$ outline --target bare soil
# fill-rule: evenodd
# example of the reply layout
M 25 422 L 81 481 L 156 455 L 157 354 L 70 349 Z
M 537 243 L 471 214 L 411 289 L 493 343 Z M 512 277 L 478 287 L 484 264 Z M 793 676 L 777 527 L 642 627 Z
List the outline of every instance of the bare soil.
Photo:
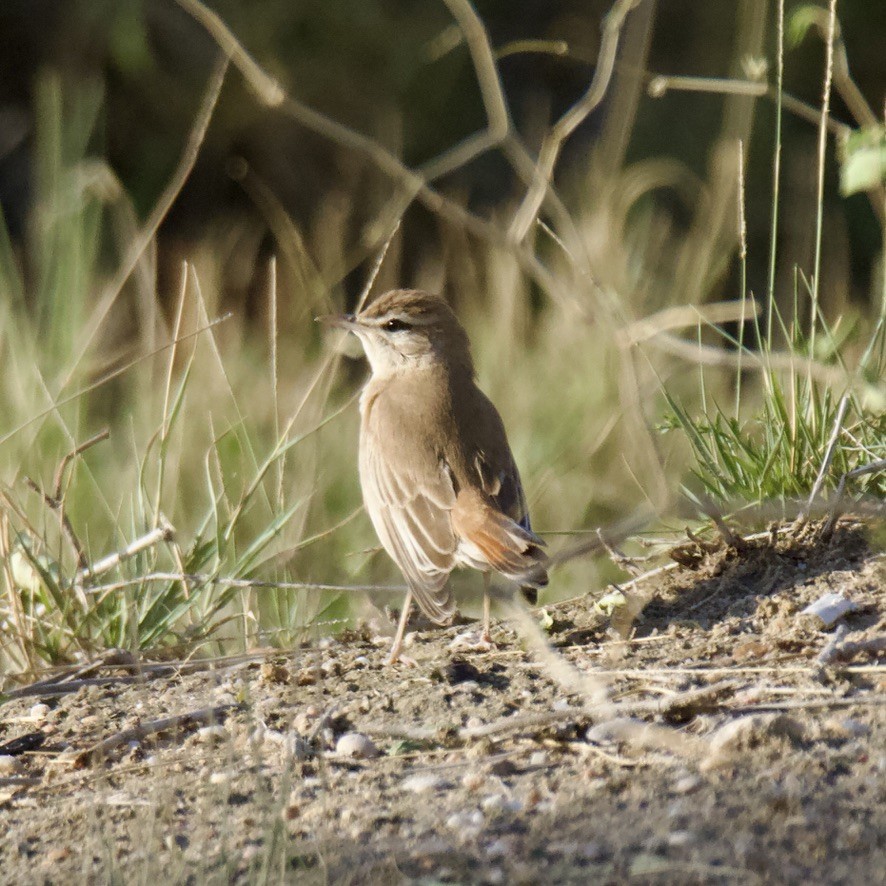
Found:
M 456 629 L 417 632 L 407 650 L 416 663 L 385 667 L 386 641 L 367 628 L 300 648 L 208 662 L 151 665 L 117 654 L 78 671 L 54 672 L 46 684 L 8 690 L 0 712 L 0 880 L 11 883 L 202 882 L 446 883 L 885 883 L 886 879 L 886 565 L 861 527 L 848 522 L 827 542 L 815 531 L 760 538 L 743 550 L 687 545 L 675 554 L 682 562 L 625 588 L 628 599 L 646 606 L 622 639 L 589 596 L 548 607 L 539 617 L 557 654 L 575 669 L 606 680 L 612 707 L 593 703 L 561 676 L 556 681 L 507 624 L 496 625 L 494 651 L 465 653 L 449 649 Z M 800 611 L 825 593 L 842 593 L 856 608 L 830 629 Z

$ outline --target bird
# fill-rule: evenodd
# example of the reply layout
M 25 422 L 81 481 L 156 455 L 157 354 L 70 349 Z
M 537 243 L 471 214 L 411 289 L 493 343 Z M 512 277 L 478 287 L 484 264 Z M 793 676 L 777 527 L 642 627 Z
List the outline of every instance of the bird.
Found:
M 524 491 L 499 412 L 478 386 L 468 336 L 449 304 L 439 295 L 413 289 L 396 289 L 383 294 L 355 314 L 334 315 L 317 319 L 358 336 L 372 372 L 360 395 L 359 475 L 365 508 L 383 547 L 405 577 L 407 591 L 387 664 L 398 661 L 413 600 L 434 624 L 449 624 L 456 610 L 448 579 L 455 567 L 470 567 L 484 573 L 483 626 L 478 647 L 490 647 L 490 573 L 496 573 L 519 585 L 529 602 L 536 603 L 537 591 L 548 583 L 544 542 L 532 531 Z

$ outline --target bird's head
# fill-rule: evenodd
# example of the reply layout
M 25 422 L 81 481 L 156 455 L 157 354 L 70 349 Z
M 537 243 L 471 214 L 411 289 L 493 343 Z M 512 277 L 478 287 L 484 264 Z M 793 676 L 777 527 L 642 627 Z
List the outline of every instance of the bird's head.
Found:
M 390 375 L 411 369 L 439 365 L 449 369 L 461 368 L 473 373 L 468 337 L 449 305 L 439 296 L 417 290 L 393 290 L 381 296 L 356 314 L 335 315 L 318 319 L 330 326 L 346 329 L 359 337 L 375 376 Z

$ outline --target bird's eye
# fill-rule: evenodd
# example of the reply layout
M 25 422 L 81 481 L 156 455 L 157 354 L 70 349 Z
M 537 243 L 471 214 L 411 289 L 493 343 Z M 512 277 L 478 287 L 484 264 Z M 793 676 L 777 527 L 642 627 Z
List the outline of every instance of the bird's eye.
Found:
M 387 331 L 393 332 L 405 330 L 409 328 L 409 324 L 397 318 L 392 318 L 383 324 L 383 328 Z

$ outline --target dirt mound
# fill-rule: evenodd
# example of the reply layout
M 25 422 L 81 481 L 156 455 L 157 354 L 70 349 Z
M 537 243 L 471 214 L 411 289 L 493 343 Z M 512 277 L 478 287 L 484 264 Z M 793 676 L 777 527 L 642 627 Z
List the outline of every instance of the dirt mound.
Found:
M 321 881 L 338 883 L 441 882 L 532 883 L 870 882 L 886 868 L 886 650 L 886 569 L 859 526 L 846 523 L 829 542 L 783 533 L 751 540 L 740 550 L 690 543 L 674 553 L 682 561 L 621 587 L 625 603 L 610 619 L 587 597 L 550 607 L 537 617 L 564 668 L 554 679 L 506 624 L 495 629 L 497 650 L 469 655 L 448 649 L 456 630 L 416 633 L 407 651 L 417 666 L 383 667 L 387 641 L 366 628 L 284 654 L 266 653 L 208 662 L 148 664 L 122 654 L 8 693 L 0 711 L 0 868 L 9 882 L 127 881 L 162 875 L 167 882 Z M 847 611 L 833 627 L 801 611 L 827 593 L 841 595 Z M 608 686 L 605 703 L 581 692 L 588 674 Z

